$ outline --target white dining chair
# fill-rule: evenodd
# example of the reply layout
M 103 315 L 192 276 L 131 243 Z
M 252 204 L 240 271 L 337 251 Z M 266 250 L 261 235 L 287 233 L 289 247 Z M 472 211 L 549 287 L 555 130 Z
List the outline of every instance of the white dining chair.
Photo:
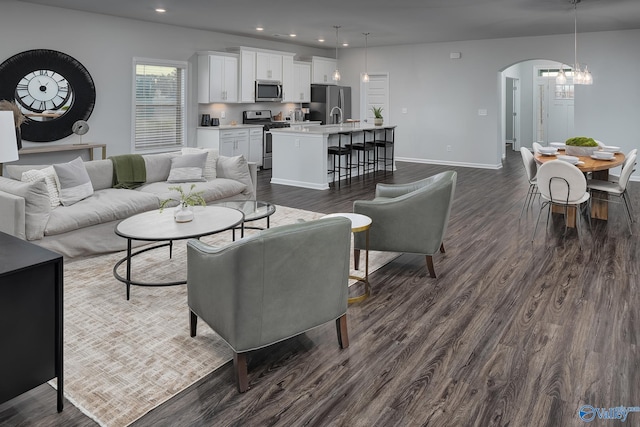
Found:
M 534 157 L 529 149 L 525 147 L 521 147 L 520 150 L 522 158 L 523 163 L 529 184 L 529 188 L 522 207 L 520 216 L 521 218 L 526 208 L 527 208 L 531 205 L 534 199 L 539 193 L 537 187 L 537 180 L 536 176 L 537 172 L 537 165 L 535 161 Z
M 621 166 L 621 173 L 623 169 L 629 165 L 629 158 L 633 155 L 637 155 L 637 149 L 633 149 L 628 153 L 626 154 L 625 159 L 622 165 Z M 616 182 L 620 181 L 618 176 L 612 176 L 610 175 L 608 179 L 608 180 L 612 182 Z M 637 163 L 637 162 L 632 165 L 631 164 L 632 169 L 631 173 L 635 172 L 635 167 Z
M 565 220 L 565 236 L 567 231 L 567 221 L 570 208 L 576 208 L 576 230 L 578 234 L 580 248 L 582 248 L 582 239 L 580 231 L 581 221 L 581 208 L 584 204 L 588 209 L 590 206 L 590 194 L 587 190 L 586 179 L 583 173 L 575 166 L 567 162 L 560 160 L 554 160 L 543 163 L 538 169 L 537 178 L 537 183 L 542 202 L 532 237 L 532 242 L 534 241 L 541 213 L 546 206 L 549 210 L 547 218 L 547 225 L 552 206 L 559 206 L 564 208 Z
M 636 161 L 636 154 L 633 154 L 628 157 L 629 162 L 627 166 L 623 168 L 618 182 L 591 179 L 587 181 L 588 188 L 591 192 L 592 196 L 600 200 L 606 200 L 609 202 L 613 202 L 614 200 L 608 197 L 604 198 L 597 197 L 597 193 L 594 194 L 592 190 L 594 190 L 607 193 L 608 196 L 615 196 L 622 200 L 617 202 L 625 205 L 627 216 L 627 220 L 630 233 L 632 236 L 632 225 L 633 219 L 630 199 L 627 190 L 627 186 Z

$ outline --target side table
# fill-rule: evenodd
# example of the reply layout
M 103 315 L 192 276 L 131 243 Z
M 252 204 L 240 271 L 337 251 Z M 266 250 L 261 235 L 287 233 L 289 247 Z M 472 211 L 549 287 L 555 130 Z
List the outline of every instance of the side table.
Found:
M 350 275 L 348 278 L 361 281 L 365 284 L 365 292 L 357 296 L 348 298 L 348 304 L 359 302 L 367 298 L 370 294 L 370 285 L 368 277 L 369 251 L 369 231 L 372 221 L 370 217 L 361 214 L 353 213 L 334 213 L 323 216 L 323 218 L 338 217 L 343 217 L 348 218 L 351 222 L 352 233 L 365 232 L 365 276 L 356 276 Z
M 63 411 L 63 257 L 56 253 L 8 234 L 0 233 L 0 322 L 3 334 L 3 348 L 0 352 L 0 403 L 7 401 L 53 378 L 57 378 L 57 412 Z

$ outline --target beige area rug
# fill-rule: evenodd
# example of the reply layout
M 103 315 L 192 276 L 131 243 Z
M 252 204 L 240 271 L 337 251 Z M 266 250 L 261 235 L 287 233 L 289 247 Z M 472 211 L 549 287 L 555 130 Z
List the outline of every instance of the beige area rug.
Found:
M 114 278 L 112 270 L 115 263 L 124 256 L 123 252 L 65 262 L 64 279 L 64 361 L 65 397 L 102 426 L 126 426 L 232 359 L 232 350 L 203 322 L 199 322 L 197 338 L 190 338 L 186 286 L 152 287 L 131 286 L 131 300 L 126 300 L 125 285 Z M 178 280 L 186 278 L 186 252 L 185 241 L 174 242 L 173 259 L 168 259 L 168 248 L 153 250 L 137 256 L 132 264 L 132 277 L 137 280 Z M 295 222 L 299 219 L 318 219 L 322 214 L 278 206 L 276 212 L 271 218 L 271 227 Z M 371 252 L 369 263 L 371 272 L 392 260 L 397 254 Z M 231 242 L 231 231 L 203 238 L 205 242 L 219 245 Z M 266 226 L 266 220 L 259 220 L 255 225 Z M 125 265 L 118 270 L 124 276 Z M 365 266 L 363 253 L 360 267 Z

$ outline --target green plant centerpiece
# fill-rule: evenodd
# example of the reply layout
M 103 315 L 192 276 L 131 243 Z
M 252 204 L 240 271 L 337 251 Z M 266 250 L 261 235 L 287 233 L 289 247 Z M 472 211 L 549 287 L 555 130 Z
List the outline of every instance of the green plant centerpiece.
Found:
M 191 207 L 198 205 L 202 206 L 206 206 L 206 202 L 202 196 L 203 192 L 201 191 L 193 191 L 197 184 L 191 184 L 188 193 L 180 186 L 169 187 L 168 189 L 177 192 L 179 197 L 166 199 L 160 202 L 160 212 L 162 213 L 167 206 L 173 202 L 179 202 L 174 212 L 174 218 L 176 222 L 188 222 L 194 219 L 194 215 Z
M 374 125 L 379 126 L 383 125 L 383 118 L 382 113 L 383 107 L 372 107 L 372 111 L 374 115 Z
M 565 151 L 567 155 L 578 156 L 591 156 L 598 148 L 598 144 L 593 138 L 581 136 L 569 138 L 565 142 Z

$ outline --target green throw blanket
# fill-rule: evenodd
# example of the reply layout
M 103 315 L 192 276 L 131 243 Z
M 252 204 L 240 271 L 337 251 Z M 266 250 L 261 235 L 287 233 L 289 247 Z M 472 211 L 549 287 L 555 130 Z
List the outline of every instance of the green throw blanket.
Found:
M 137 154 L 126 154 L 128 155 L 111 156 L 108 158 L 112 161 L 114 170 L 113 177 L 113 187 L 118 188 L 133 189 L 140 186 L 146 182 L 146 169 L 145 162 L 142 156 Z

